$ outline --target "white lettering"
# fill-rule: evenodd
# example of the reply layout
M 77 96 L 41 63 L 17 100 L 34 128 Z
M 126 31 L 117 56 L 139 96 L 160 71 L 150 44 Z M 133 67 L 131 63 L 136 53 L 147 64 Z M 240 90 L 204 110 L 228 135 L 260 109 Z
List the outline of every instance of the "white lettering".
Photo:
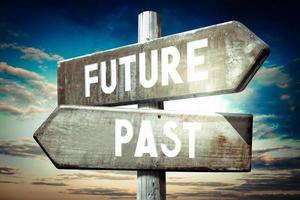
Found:
M 133 87 L 138 89 L 139 87 L 150 88 L 154 86 L 159 81 L 161 82 L 161 86 L 167 86 L 170 84 L 173 86 L 185 82 L 190 82 L 206 80 L 208 79 L 208 69 L 204 68 L 205 60 L 205 55 L 198 54 L 197 51 L 207 47 L 208 47 L 208 38 L 198 40 L 189 42 L 186 43 L 186 53 L 182 54 L 186 56 L 186 70 L 184 67 L 178 68 L 181 58 L 180 51 L 174 46 L 165 47 L 160 49 L 147 50 L 150 52 L 141 52 L 127 56 L 110 60 L 110 73 L 107 73 L 107 61 L 101 61 L 98 76 L 91 76 L 91 72 L 98 70 L 98 65 L 97 63 L 86 65 L 84 66 L 85 90 L 85 97 L 90 97 L 91 93 L 90 89 L 92 84 L 100 82 L 101 78 L 101 89 L 104 94 L 112 94 L 116 89 L 128 92 L 132 91 L 133 84 L 137 84 L 135 79 L 139 79 L 139 86 Z M 119 76 L 125 76 L 121 79 L 125 83 L 119 83 L 119 87 L 117 87 Z M 110 74 L 110 85 L 108 86 L 107 82 L 109 78 L 107 74 Z M 133 72 L 137 72 L 139 77 L 134 74 L 130 74 Z M 154 91 L 162 91 L 158 88 L 155 88 Z M 123 64 L 124 68 L 117 68 Z M 137 65 L 137 55 L 139 61 Z M 169 79 L 172 79 L 173 83 L 171 83 Z M 151 57 L 149 62 L 147 59 Z M 182 78 L 186 78 L 183 82 Z M 149 96 L 149 98 L 153 98 L 153 96 Z M 151 53 L 151 56 L 147 55 Z M 116 65 L 118 60 L 118 66 Z M 184 65 L 185 61 L 182 62 Z
M 205 61 L 203 55 L 199 56 L 195 56 L 195 50 L 201 48 L 207 47 L 208 45 L 208 40 L 207 38 L 199 40 L 190 42 L 187 43 L 187 78 L 188 82 L 203 80 L 209 79 L 208 78 L 208 71 L 203 71 L 195 72 L 195 69 L 196 65 L 203 65 Z
M 106 72 L 106 62 L 101 62 L 101 87 L 103 92 L 107 94 L 109 94 L 113 92 L 115 90 L 116 86 L 116 78 L 117 80 L 116 73 L 116 60 L 114 59 L 112 60 L 111 61 L 111 84 L 108 88 L 106 81 L 107 83 Z
M 133 136 L 133 128 L 131 124 L 128 120 L 122 119 L 116 119 L 115 122 L 115 156 L 122 156 L 122 144 L 128 143 L 132 138 Z M 122 134 L 122 128 L 124 128 L 126 129 L 126 133 L 123 137 Z
M 139 68 L 140 66 L 139 72 L 139 76 L 141 85 L 145 88 L 150 88 L 156 84 L 158 77 L 158 51 L 156 50 L 152 50 L 151 53 L 151 79 L 149 80 L 146 79 L 146 66 L 145 53 L 140 53 L 139 56 Z
M 182 80 L 176 69 L 178 66 L 180 59 L 180 54 L 177 48 L 173 46 L 169 46 L 171 47 L 162 48 L 161 52 L 161 56 L 162 80 L 162 85 L 165 86 L 169 84 L 169 80 L 168 79 L 170 74 L 171 79 L 172 78 L 175 84 L 182 83 L 184 82 Z M 171 62 L 169 62 L 169 56 L 173 57 Z
M 136 55 L 128 55 L 130 56 L 121 57 L 119 60 L 119 64 L 122 65 L 124 64 L 125 66 L 125 91 L 130 91 L 131 89 L 131 73 L 130 66 L 131 68 L 131 63 L 136 62 Z
M 196 130 L 201 130 L 201 126 L 202 127 L 200 123 L 194 122 L 184 122 L 183 124 L 183 128 L 188 130 L 189 132 L 188 131 L 189 137 L 189 158 L 195 158 L 195 134 Z
M 90 77 L 90 72 L 93 71 L 94 71 L 98 69 L 98 65 L 97 63 L 93 63 L 95 64 L 85 65 L 84 69 L 85 79 L 85 97 L 90 97 L 90 85 L 94 83 L 97 83 L 98 81 L 98 76 Z
M 171 129 L 175 129 L 177 126 L 175 122 L 169 121 L 164 125 L 163 129 L 163 133 L 169 138 L 174 141 L 175 145 L 174 149 L 173 150 L 169 150 L 166 144 L 161 144 L 161 148 L 164 154 L 169 157 L 173 157 L 177 156 L 181 149 L 181 142 L 176 134 L 174 134 L 171 130 Z
M 154 138 L 150 120 L 142 120 L 137 143 L 136 150 L 134 156 L 137 157 L 141 157 L 146 153 L 150 154 L 150 157 L 157 157 L 157 152 Z M 147 142 L 147 146 L 146 144 Z

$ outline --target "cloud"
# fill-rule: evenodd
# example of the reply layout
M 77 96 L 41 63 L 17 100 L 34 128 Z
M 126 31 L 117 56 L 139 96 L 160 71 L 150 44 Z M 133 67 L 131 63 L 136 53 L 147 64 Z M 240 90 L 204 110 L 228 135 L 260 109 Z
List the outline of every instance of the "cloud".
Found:
M 211 200 L 220 199 L 224 200 L 228 200 L 239 199 L 237 195 L 229 191 L 225 191 L 207 190 L 203 190 L 201 191 L 183 192 L 179 192 L 167 195 L 167 199 L 188 199 L 192 198 L 192 199 Z
M 245 102 L 249 101 L 251 99 L 256 97 L 257 96 L 257 92 L 256 91 L 253 87 L 249 86 L 247 87 L 242 91 L 238 93 L 234 93 L 226 95 L 225 98 L 229 99 L 230 101 L 235 103 L 236 105 L 245 104 Z
M 13 82 L 7 79 L 0 78 L 0 93 L 13 96 L 17 99 L 22 102 L 34 102 L 34 95 L 23 86 L 15 82 Z
M 253 135 L 254 139 L 267 139 L 272 138 L 281 137 L 285 136 L 281 133 L 282 134 L 279 134 L 280 130 L 280 124 L 278 123 L 281 119 L 282 117 L 276 114 L 254 114 L 253 125 Z
M 24 114 L 24 111 L 23 110 L 13 106 L 9 105 L 7 105 L 0 103 L 0 112 L 9 113 L 7 114 L 15 115 L 19 116 Z
M 167 199 L 172 199 L 185 200 L 189 199 L 210 200 L 220 199 L 225 200 L 238 200 L 242 199 L 247 200 L 279 200 L 283 199 L 288 200 L 299 200 L 300 195 L 298 191 L 285 191 L 279 190 L 279 189 L 275 191 L 270 189 L 269 191 L 265 191 L 255 192 L 255 188 L 253 188 L 252 191 L 246 191 L 242 192 L 238 191 L 239 192 L 233 191 L 210 191 L 188 192 L 180 192 L 172 194 L 167 194 Z
M 267 120 L 272 119 L 277 119 L 278 117 L 277 115 L 271 114 L 258 114 L 254 115 L 254 121 L 258 122 Z
M 278 125 L 276 124 L 263 123 L 259 123 L 255 122 L 254 125 L 253 129 L 253 133 L 254 139 L 266 139 L 279 137 L 278 132 L 277 134 Z M 280 136 L 283 137 L 283 135 Z
M 133 198 L 137 195 L 136 194 L 130 193 L 124 190 L 117 188 L 101 188 L 97 187 L 99 188 L 85 188 L 71 189 L 67 189 L 67 190 L 69 194 L 80 195 L 88 195 L 107 196 L 111 198 L 121 198 L 128 197 Z
M 22 81 L 18 80 L 14 81 L 4 78 L 0 78 L 0 93 L 4 98 L 0 98 L 0 111 L 9 114 L 26 118 L 32 114 L 41 113 L 47 113 L 53 110 L 54 105 L 56 105 L 57 89 L 56 84 L 50 83 L 42 76 L 28 70 L 22 70 L 27 73 L 20 74 L 15 73 L 14 67 L 7 64 L 0 63 L 10 71 L 14 75 L 16 75 L 25 79 Z
M 233 185 L 232 183 L 218 182 L 189 182 L 177 181 L 174 181 L 166 183 L 169 185 L 179 186 L 194 187 L 208 187 L 219 188 L 231 186 Z
M 39 113 L 48 113 L 52 111 L 52 108 L 45 108 L 29 105 L 31 106 L 28 106 L 25 110 L 23 114 L 24 115 Z
M 19 184 L 19 182 L 14 181 L 0 180 L 0 185 L 1 183 L 6 184 Z
M 20 141 L 10 140 L 0 140 L 0 154 L 5 155 L 22 157 L 27 158 L 39 157 L 44 156 L 44 154 L 38 145 L 32 141 L 24 140 Z
M 10 65 L 5 62 L 0 62 L 0 72 L 4 72 L 8 74 L 23 78 L 28 79 L 42 80 L 43 78 L 43 77 L 36 73 L 25 69 L 24 68 L 14 67 Z
M 290 106 L 289 109 L 292 113 L 293 112 L 296 110 L 296 106 Z
M 253 149 L 252 151 L 254 155 L 257 154 L 262 154 L 270 152 L 275 151 L 281 150 L 294 149 L 294 148 L 287 146 L 283 146 L 279 147 L 273 147 L 263 148 Z
M 47 72 L 48 67 L 44 65 L 38 65 L 38 68 L 45 72 L 46 70 Z
M 177 192 L 167 195 L 167 198 L 172 199 L 202 199 L 209 200 L 220 199 L 231 200 L 244 199 L 248 200 L 261 199 L 299 199 L 300 195 L 299 188 L 300 173 L 298 170 L 290 171 L 284 171 L 280 170 L 271 172 L 267 171 L 256 171 L 260 173 L 253 172 L 245 174 L 242 178 L 238 180 L 233 184 L 229 185 L 225 187 L 218 188 L 196 187 L 191 187 L 188 192 Z M 218 182 L 215 183 L 218 185 Z
M 266 172 L 263 174 L 254 175 L 256 174 L 250 174 L 241 179 L 243 183 L 230 188 L 223 189 L 225 190 L 229 190 L 237 193 L 242 195 L 244 199 L 299 199 L 300 196 L 299 187 L 300 174 L 299 171 L 292 171 L 288 173 L 284 174 L 280 174 L 280 171 L 276 171 L 271 173 Z
M 50 83 L 45 81 L 33 80 L 29 80 L 28 82 L 37 89 L 43 93 L 48 97 L 55 97 L 56 99 L 57 93 L 57 85 L 55 84 Z
M 44 108 L 31 105 L 24 108 L 20 108 L 13 106 L 5 104 L 4 104 L 0 102 L 0 112 L 1 112 L 17 116 L 19 116 L 25 119 L 30 115 L 33 114 L 44 113 L 48 113 L 52 111 L 52 108 Z
M 33 185 L 38 185 L 53 186 L 67 186 L 67 184 L 60 182 L 49 182 L 38 181 L 30 183 Z
M 118 174 L 114 173 L 98 172 L 100 173 L 85 173 L 79 172 L 81 173 L 76 173 L 68 174 L 70 173 L 64 174 L 58 174 L 53 180 L 59 181 L 66 180 L 74 180 L 89 179 L 108 180 L 135 180 L 135 175 Z
M 262 67 L 257 73 L 255 77 L 255 81 L 264 86 L 268 86 L 275 85 L 280 88 L 288 88 L 291 81 L 291 79 L 289 75 L 287 73 L 283 72 L 283 66 L 279 66 L 275 67 Z
M 281 66 L 270 66 L 261 68 L 245 90 L 245 95 L 244 92 L 234 94 L 226 95 L 225 98 L 230 100 L 230 108 L 236 108 L 245 113 L 253 113 L 254 118 L 253 131 L 254 140 L 264 139 L 279 138 L 299 138 L 300 136 L 297 130 L 299 123 L 294 119 L 299 119 L 299 112 L 296 111 L 299 107 L 299 89 L 300 83 L 299 79 L 300 65 L 299 59 L 295 61 L 289 62 Z
M 9 176 L 18 174 L 19 173 L 19 169 L 12 167 L 10 167 L 0 166 L 0 175 L 9 175 Z
M 52 61 L 58 61 L 63 59 L 64 58 L 57 54 L 49 54 L 37 48 L 29 47 L 21 47 L 20 50 L 25 54 L 22 57 L 22 58 L 30 60 L 34 60 L 40 63 L 41 63 L 45 60 Z
M 48 53 L 38 48 L 21 46 L 15 44 L 9 43 L 2 43 L 1 45 L 0 43 L 0 48 L 9 48 L 13 49 L 18 50 L 24 54 L 20 57 L 27 60 L 33 60 L 39 62 L 37 63 L 41 63 L 45 61 L 58 61 L 63 59 L 63 57 L 57 54 Z
M 254 159 L 252 160 L 252 164 L 254 167 L 255 168 L 265 168 L 274 170 L 277 169 L 296 169 L 300 168 L 300 156 L 298 157 L 275 157 L 271 155 L 265 154 L 258 156 Z
M 29 35 L 20 30 L 16 30 L 14 26 L 12 29 L 11 25 L 8 24 L 2 21 L 0 23 L 0 35 L 5 38 L 2 38 L 2 40 L 13 40 L 11 39 L 15 40 L 17 38 L 27 38 L 28 36 Z
M 291 98 L 290 95 L 284 94 L 280 96 L 280 99 L 283 100 L 289 100 Z
M 268 194 L 248 194 L 246 198 L 244 198 L 242 199 L 249 200 L 255 200 L 259 199 L 272 200 L 283 200 L 281 199 L 290 200 L 299 200 L 300 196 L 300 194 L 297 192 L 294 193 L 281 191 L 268 191 Z M 283 194 L 278 194 L 280 192 Z

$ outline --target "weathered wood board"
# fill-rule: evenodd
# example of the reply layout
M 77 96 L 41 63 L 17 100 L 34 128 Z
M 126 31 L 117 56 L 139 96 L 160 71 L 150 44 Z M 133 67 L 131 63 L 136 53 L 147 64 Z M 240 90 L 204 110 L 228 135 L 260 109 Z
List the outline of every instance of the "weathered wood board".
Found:
M 243 90 L 259 68 L 268 55 L 270 50 L 266 44 L 240 22 L 234 21 L 211 26 L 160 38 L 152 40 L 148 42 L 135 44 L 66 60 L 60 62 L 58 72 L 58 103 L 70 105 L 119 105 L 168 100 L 184 98 L 237 92 Z M 105 61 L 106 65 L 106 85 L 110 87 L 112 74 L 111 61 L 115 59 L 116 65 L 116 84 L 114 91 L 108 94 L 102 91 L 100 63 Z M 162 55 L 163 48 L 174 47 L 178 50 L 180 56 L 176 70 L 177 76 L 180 76 L 181 81 L 174 83 L 175 75 L 166 74 L 166 70 L 169 66 L 164 63 L 172 63 L 178 56 L 169 56 L 166 52 L 167 58 Z M 154 73 L 158 75 L 157 80 L 153 86 L 146 89 L 141 83 L 140 72 L 142 74 L 139 54 L 145 52 L 145 64 L 146 80 L 150 80 Z M 93 83 L 89 85 L 90 95 L 87 95 L 85 89 L 85 65 L 98 64 L 98 68 L 87 73 L 92 77 L 99 77 L 97 83 Z M 135 62 L 131 62 L 129 72 L 125 72 L 125 64 L 120 64 L 120 58 L 131 55 L 135 56 Z M 152 59 L 152 50 L 158 50 L 155 61 L 157 64 L 157 72 L 151 70 Z M 193 46 L 203 47 L 194 49 L 187 57 L 187 44 L 195 41 L 201 41 Z M 167 84 L 162 82 L 162 77 L 168 80 Z M 125 81 L 131 82 L 126 86 Z M 163 57 L 167 61 L 162 62 Z M 130 90 L 125 88 L 130 86 Z
M 240 114 L 222 114 L 220 113 L 206 114 L 166 111 L 160 110 L 142 110 L 126 109 L 103 107 L 91 107 L 62 105 L 57 108 L 34 134 L 34 138 L 39 144 L 57 168 L 66 169 L 101 169 L 132 170 L 156 170 L 179 171 L 249 171 L 251 167 L 252 120 L 252 115 Z M 132 126 L 132 138 L 126 142 L 122 143 L 121 154 L 118 154 L 116 148 L 116 137 L 117 133 L 116 122 L 117 118 L 119 120 L 127 120 Z M 137 156 L 137 148 L 142 132 L 149 136 L 152 135 L 155 142 L 156 156 L 148 152 Z M 179 144 L 165 134 L 168 130 L 175 134 L 181 145 L 180 151 L 173 157 L 166 155 L 161 146 L 163 144 L 171 151 Z M 194 130 L 194 140 L 190 138 L 190 129 L 186 128 L 187 123 L 201 124 L 199 129 Z M 122 137 L 129 135 L 129 129 L 123 127 L 120 133 Z M 151 139 L 141 143 L 147 146 L 151 146 Z M 147 129 L 140 128 L 142 123 L 151 127 Z M 174 124 L 168 128 L 164 127 L 169 123 Z M 194 150 L 194 155 L 190 153 Z

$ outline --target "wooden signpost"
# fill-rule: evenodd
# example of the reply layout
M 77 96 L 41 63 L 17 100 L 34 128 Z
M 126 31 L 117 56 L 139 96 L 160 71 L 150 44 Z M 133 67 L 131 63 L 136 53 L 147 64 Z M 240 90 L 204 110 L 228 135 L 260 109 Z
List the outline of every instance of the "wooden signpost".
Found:
M 238 172 L 251 170 L 252 127 L 253 119 L 252 115 L 241 114 L 215 113 L 211 114 L 157 110 L 162 108 L 164 100 L 238 92 L 244 89 L 269 54 L 270 50 L 268 46 L 253 33 L 239 22 L 233 21 L 160 38 L 160 29 L 159 18 L 155 12 L 147 11 L 139 14 L 139 43 L 119 48 L 83 56 L 59 62 L 58 75 L 58 107 L 33 135 L 35 139 L 57 168 L 64 169 L 103 169 L 138 170 L 138 184 L 137 199 L 165 199 L 165 171 L 205 171 Z M 100 106 L 123 105 L 137 103 L 140 109 L 128 109 L 101 107 Z

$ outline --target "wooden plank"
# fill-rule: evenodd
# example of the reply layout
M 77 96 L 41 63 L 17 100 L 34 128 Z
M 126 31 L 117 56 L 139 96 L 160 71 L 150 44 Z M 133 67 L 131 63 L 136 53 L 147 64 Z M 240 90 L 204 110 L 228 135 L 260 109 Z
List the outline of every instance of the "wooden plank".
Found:
M 66 169 L 88 169 L 149 170 L 188 171 L 250 171 L 252 131 L 252 115 L 238 114 L 203 114 L 157 110 L 141 110 L 100 107 L 63 106 L 58 107 L 35 133 L 34 137 L 52 161 L 57 168 Z M 126 143 L 122 144 L 121 156 L 116 155 L 117 151 L 115 149 L 116 141 L 121 141 L 116 139 L 116 119 L 122 120 L 126 120 L 132 125 L 133 137 Z M 144 151 L 138 151 L 144 153 L 137 158 L 137 145 L 139 139 L 141 144 L 147 146 L 152 144 L 150 140 L 144 141 L 141 136 L 141 133 L 151 134 L 152 131 L 157 155 Z M 177 136 L 181 144 L 180 152 L 174 157 L 167 156 L 160 145 L 165 144 L 167 149 L 172 150 L 177 146 L 173 140 L 166 136 L 166 130 L 170 131 Z M 190 123 L 196 123 L 198 129 L 195 131 L 195 140 L 190 139 L 190 132 L 186 125 Z M 130 128 L 121 128 L 122 137 L 130 133 Z M 192 155 L 190 148 L 194 150 L 194 158 Z M 168 128 L 165 124 L 172 125 Z
M 84 105 L 119 105 L 167 100 L 200 96 L 238 92 L 244 89 L 255 73 L 269 54 L 269 47 L 252 32 L 239 22 L 235 21 L 225 23 L 211 26 L 160 38 L 152 40 L 148 42 L 135 44 L 119 48 L 87 55 L 63 61 L 59 63 L 58 76 L 58 104 Z M 162 69 L 169 67 L 161 63 L 162 49 L 171 46 L 175 47 L 179 51 L 180 57 L 178 67 L 175 69 L 183 82 L 175 84 L 173 78 L 167 73 L 167 85 L 163 85 L 162 80 Z M 141 65 L 139 59 L 139 53 L 145 52 L 146 72 L 146 77 L 148 80 L 152 77 L 151 68 L 151 50 L 158 50 L 157 60 L 158 64 L 157 80 L 153 86 L 149 88 L 145 88 L 141 83 L 140 74 Z M 116 88 L 112 93 L 107 94 L 102 91 L 101 84 L 100 68 L 101 62 L 106 62 L 107 68 L 107 85 L 110 86 L 111 71 L 110 62 L 112 59 L 116 59 Z M 191 42 L 202 40 L 202 42 L 207 39 L 207 47 L 203 44 L 204 48 L 196 48 L 194 52 L 199 62 L 199 56 L 204 56 L 204 64 L 195 64 L 195 70 L 186 63 L 193 61 L 187 58 L 187 44 Z M 97 69 L 87 73 L 92 77 L 99 77 L 98 82 L 90 84 L 90 96 L 86 96 L 84 71 L 85 65 L 98 64 Z M 125 65 L 120 63 L 120 58 L 125 57 L 130 55 L 135 56 L 136 62 L 132 62 L 130 66 L 130 74 L 126 76 L 125 71 Z M 126 91 L 125 82 L 130 80 L 130 91 Z M 171 64 L 176 57 L 168 56 L 167 61 Z M 193 80 L 189 74 L 197 74 L 196 81 L 191 81 Z M 188 68 L 195 73 L 187 73 Z M 202 80 L 197 80 L 201 76 L 199 73 L 203 75 Z

